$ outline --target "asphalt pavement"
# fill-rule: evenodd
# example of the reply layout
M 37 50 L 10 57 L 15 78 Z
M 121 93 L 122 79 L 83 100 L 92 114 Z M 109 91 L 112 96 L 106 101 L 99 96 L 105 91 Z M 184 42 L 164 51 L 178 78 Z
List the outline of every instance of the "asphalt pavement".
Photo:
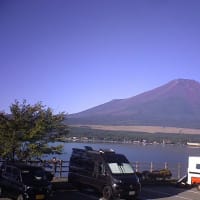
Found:
M 168 185 L 146 185 L 148 186 L 143 186 L 142 189 L 141 193 L 137 199 L 138 200 L 200 200 L 200 191 L 199 191 L 195 188 L 178 188 L 174 186 Z M 101 200 L 101 196 L 92 190 L 85 190 L 81 191 L 81 192 L 71 187 L 66 187 L 68 188 L 63 188 L 61 189 L 57 188 L 54 192 L 53 197 L 52 195 L 52 200 Z M 2 200 L 10 200 L 7 198 L 0 198 Z
M 199 200 L 200 198 L 200 191 L 199 191 L 195 188 L 189 188 L 191 189 L 183 188 L 178 188 L 174 186 L 163 185 L 157 186 L 159 185 L 149 185 L 143 187 L 141 193 L 138 198 L 138 200 Z M 80 191 L 74 189 L 71 189 L 67 190 L 57 190 L 54 194 L 53 200 L 100 200 L 101 196 L 93 191 L 94 190 L 84 190 L 80 192 Z

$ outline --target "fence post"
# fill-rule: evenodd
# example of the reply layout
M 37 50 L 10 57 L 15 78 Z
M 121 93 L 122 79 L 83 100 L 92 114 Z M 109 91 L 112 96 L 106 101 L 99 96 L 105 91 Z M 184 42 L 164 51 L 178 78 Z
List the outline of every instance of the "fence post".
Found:
M 64 161 L 60 160 L 60 174 L 59 172 L 60 179 L 62 176 L 62 166 L 63 162 Z
M 177 169 L 178 167 L 177 171 L 178 169 L 177 174 L 178 177 L 176 178 L 180 179 L 181 177 L 181 165 L 182 164 L 178 163 L 178 166 Z
M 168 169 L 168 163 L 166 161 L 165 164 L 164 168 L 167 169 Z
M 150 167 L 150 172 L 154 171 L 153 170 L 153 162 L 151 160 Z
M 140 171 L 139 170 L 139 162 L 137 161 L 136 160 L 135 167 L 136 172 Z

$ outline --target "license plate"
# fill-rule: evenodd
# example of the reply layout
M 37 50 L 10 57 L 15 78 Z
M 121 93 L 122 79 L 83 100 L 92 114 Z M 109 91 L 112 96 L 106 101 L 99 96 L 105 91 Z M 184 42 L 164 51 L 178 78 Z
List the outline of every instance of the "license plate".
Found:
M 36 200 L 40 200 L 45 199 L 45 195 L 43 194 L 39 194 L 37 195 L 36 196 Z
M 129 195 L 135 195 L 135 191 L 129 191 Z

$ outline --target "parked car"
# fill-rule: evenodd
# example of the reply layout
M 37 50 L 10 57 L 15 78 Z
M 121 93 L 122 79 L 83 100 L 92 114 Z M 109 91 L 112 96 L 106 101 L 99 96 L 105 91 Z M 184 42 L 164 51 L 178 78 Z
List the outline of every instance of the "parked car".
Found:
M 36 166 L 28 165 L 24 163 L 12 162 L 4 162 L 1 167 L 0 170 L 0 196 L 10 197 L 19 200 L 29 199 L 32 200 L 32 199 L 37 200 L 47 199 L 51 195 L 52 189 L 51 178 L 50 174 L 45 171 L 42 167 Z
M 90 147 L 86 147 L 85 149 L 80 149 L 74 148 L 70 159 L 69 168 L 68 181 L 70 183 L 78 188 L 82 188 L 87 187 L 93 188 L 102 194 L 105 200 L 109 200 L 114 198 L 118 198 L 135 199 L 141 190 L 141 185 L 137 176 L 134 170 L 126 157 L 122 154 L 118 154 L 111 150 L 100 150 L 98 151 L 94 150 Z

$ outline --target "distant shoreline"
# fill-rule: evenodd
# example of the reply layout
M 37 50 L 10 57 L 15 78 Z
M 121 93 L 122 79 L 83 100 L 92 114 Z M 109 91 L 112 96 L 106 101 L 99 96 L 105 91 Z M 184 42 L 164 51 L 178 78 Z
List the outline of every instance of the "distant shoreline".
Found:
M 138 143 L 153 144 L 157 143 L 162 144 L 185 144 L 188 142 L 196 142 L 200 143 L 200 129 L 195 129 L 168 127 L 164 127 L 142 126 L 119 126 L 97 125 L 74 125 L 69 127 L 69 134 L 62 139 L 66 140 L 71 139 L 71 140 L 92 141 L 103 141 L 114 142 L 114 143 L 118 142 Z
M 200 129 L 183 128 L 173 127 L 155 126 L 135 126 L 129 125 L 125 126 L 119 125 L 93 125 L 87 124 L 89 125 L 84 125 L 78 124 L 80 125 L 69 125 L 72 127 L 77 127 L 81 128 L 82 127 L 86 128 L 86 127 L 94 130 L 98 130 L 113 131 L 120 131 L 137 132 L 143 132 L 152 134 L 155 133 L 161 133 L 178 134 L 194 134 L 200 135 Z
M 143 146 L 148 145 L 177 145 L 174 143 L 170 142 L 166 142 L 164 141 L 161 143 L 155 141 L 153 142 L 149 142 L 144 140 L 142 141 L 135 141 L 125 140 L 121 141 L 117 140 L 106 140 L 92 139 L 77 137 L 67 137 L 65 138 L 60 138 L 59 140 L 60 142 L 77 143 L 83 143 L 87 144 L 87 143 L 91 144 L 102 143 L 107 144 L 105 143 L 112 144 L 132 144 L 145 145 Z

